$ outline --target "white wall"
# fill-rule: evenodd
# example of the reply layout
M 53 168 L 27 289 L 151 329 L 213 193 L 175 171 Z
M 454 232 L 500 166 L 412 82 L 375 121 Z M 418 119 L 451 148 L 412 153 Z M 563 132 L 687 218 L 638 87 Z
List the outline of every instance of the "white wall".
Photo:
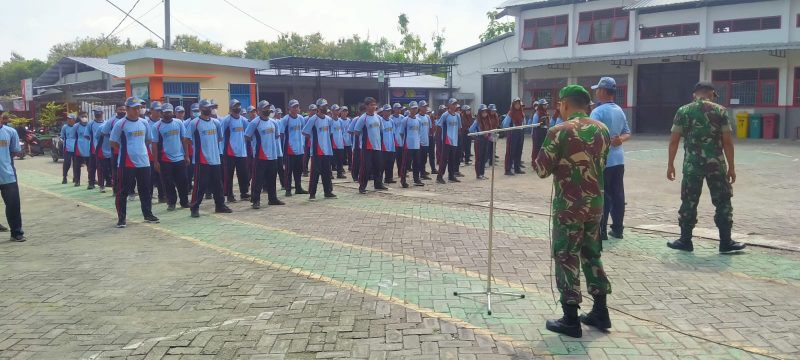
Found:
M 707 22 L 704 30 L 708 37 L 707 43 L 709 47 L 731 46 L 749 44 L 788 42 L 789 37 L 789 29 L 795 26 L 795 14 L 788 14 L 791 8 L 790 3 L 797 0 L 774 0 L 774 1 L 750 3 L 713 7 L 708 13 Z M 782 16 L 781 23 L 781 29 L 714 34 L 713 27 L 715 21 L 757 17 L 778 16 Z
M 482 103 L 482 75 L 495 74 L 492 68 L 495 64 L 517 61 L 520 59 L 516 57 L 518 46 L 518 36 L 513 36 L 506 39 L 496 42 L 459 56 L 455 58 L 456 65 L 453 70 L 453 87 L 462 93 L 472 93 L 475 97 L 474 103 L 478 104 Z
M 701 49 L 706 48 L 706 41 L 708 33 L 708 29 L 706 25 L 708 8 L 702 8 L 700 9 L 688 9 L 661 13 L 641 14 L 637 17 L 637 25 L 635 28 L 635 47 L 637 52 L 648 52 L 690 48 L 693 49 Z M 641 33 L 637 26 L 652 27 L 666 25 L 687 24 L 690 23 L 699 23 L 700 34 L 693 36 L 685 36 L 669 38 L 645 39 L 641 39 Z

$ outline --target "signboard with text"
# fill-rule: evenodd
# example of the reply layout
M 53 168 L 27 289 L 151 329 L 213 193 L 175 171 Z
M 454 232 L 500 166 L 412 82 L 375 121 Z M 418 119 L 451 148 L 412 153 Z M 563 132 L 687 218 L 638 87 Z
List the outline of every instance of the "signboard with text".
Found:
M 397 89 L 390 89 L 390 104 L 399 103 L 402 105 L 406 105 L 412 101 L 416 101 L 418 102 L 422 100 L 429 101 L 429 91 L 426 89 L 401 88 Z

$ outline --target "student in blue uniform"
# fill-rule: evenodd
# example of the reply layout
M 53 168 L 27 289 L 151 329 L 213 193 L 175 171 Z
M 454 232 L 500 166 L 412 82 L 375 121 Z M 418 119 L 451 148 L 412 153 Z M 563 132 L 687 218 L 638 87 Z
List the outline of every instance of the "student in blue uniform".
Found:
M 14 242 L 22 242 L 26 241 L 22 227 L 22 222 L 19 189 L 13 160 L 15 156 L 21 156 L 22 150 L 19 144 L 19 136 L 16 130 L 7 125 L 0 125 L 0 194 L 5 204 L 5 208 L 6 218 L 10 228 L 11 233 L 10 240 Z M 4 111 L 2 105 L 0 105 L 0 116 Z
M 460 116 L 457 111 L 458 105 L 457 99 L 451 98 L 448 102 L 448 110 L 439 117 L 437 124 L 441 130 L 441 137 L 442 153 L 439 169 L 439 173 L 436 181 L 441 184 L 445 183 L 443 176 L 447 169 L 448 175 L 449 182 L 460 182 L 455 175 L 458 173 L 459 163 L 458 139 L 461 122 Z
M 155 164 L 158 162 L 155 155 L 151 151 L 150 155 L 151 169 L 151 182 L 153 189 L 151 193 L 157 191 L 157 195 L 158 203 L 162 203 L 166 202 L 166 198 L 161 178 L 158 172 L 158 168 Z M 158 101 L 152 101 L 149 114 L 146 118 L 151 132 L 154 125 L 162 119 L 162 103 Z
M 333 193 L 333 188 L 330 169 L 333 155 L 331 129 L 332 121 L 330 117 L 326 115 L 328 106 L 327 100 L 320 98 L 316 103 L 317 113 L 309 116 L 303 129 L 303 133 L 311 142 L 310 156 L 311 160 L 311 177 L 309 187 L 309 200 L 315 200 L 316 191 L 320 176 L 322 179 L 325 198 L 334 198 L 338 197 Z
M 278 169 L 281 165 L 279 158 L 281 151 L 281 122 L 270 118 L 271 111 L 269 102 L 262 100 L 256 106 L 261 115 L 251 121 L 245 133 L 245 140 L 253 146 L 254 162 L 253 168 L 252 201 L 251 208 L 260 209 L 260 202 L 262 189 L 266 188 L 268 196 L 268 205 L 285 205 L 276 196 L 276 179 L 278 175 Z
M 340 109 L 339 105 L 335 104 L 331 106 L 331 128 L 332 144 L 334 155 L 332 167 L 332 171 L 336 171 L 337 175 L 337 179 L 345 179 L 344 171 L 345 145 L 344 139 L 346 132 L 344 127 L 344 123 L 340 118 Z
M 117 175 L 118 175 L 116 162 L 119 154 L 119 148 L 110 147 L 110 134 L 117 122 L 123 119 L 127 116 L 127 109 L 124 103 L 116 105 L 115 114 L 116 116 L 105 122 L 101 130 L 102 138 L 103 143 L 107 143 L 111 150 L 112 155 L 108 162 L 110 165 L 110 170 L 112 174 L 112 182 L 113 184 L 112 191 L 116 196 L 117 182 L 118 182 Z
M 118 217 L 117 228 L 126 228 L 127 202 L 127 196 L 133 189 L 134 181 L 138 186 L 142 213 L 146 222 L 151 223 L 158 223 L 159 219 L 152 214 L 152 206 L 150 176 L 151 172 L 148 151 L 151 141 L 151 134 L 149 126 L 143 119 L 139 118 L 141 103 L 139 99 L 131 97 L 126 100 L 126 117 L 116 122 L 110 134 L 110 143 L 113 148 L 117 148 L 119 154 L 116 160 L 117 171 L 116 190 L 116 205 Z
M 305 119 L 300 113 L 300 103 L 295 99 L 289 100 L 289 113 L 281 119 L 281 126 L 283 137 L 283 146 L 285 173 L 285 196 L 292 196 L 292 181 L 294 181 L 295 194 L 309 194 L 302 187 L 301 179 L 303 168 L 303 160 L 305 152 L 305 138 L 302 131 Z
M 352 135 L 349 131 L 349 126 L 352 120 L 349 116 L 349 108 L 346 106 L 342 106 L 340 112 L 340 118 L 342 122 L 343 131 L 344 139 L 344 155 L 343 164 L 348 166 L 348 171 L 352 171 L 351 167 L 352 149 Z
M 359 174 L 359 193 L 366 194 L 366 186 L 371 175 L 374 182 L 374 186 L 375 190 L 389 190 L 383 185 L 382 178 L 382 169 L 383 165 L 382 156 L 383 143 L 382 138 L 382 118 L 376 112 L 378 108 L 377 101 L 373 98 L 369 97 L 364 100 L 366 107 L 366 113 L 359 117 L 356 122 L 353 129 L 354 133 L 359 134 L 361 143 L 361 164 Z M 382 111 L 391 111 L 391 107 L 382 109 Z
M 154 163 L 162 181 L 167 201 L 167 211 L 174 211 L 179 199 L 181 208 L 189 208 L 185 157 L 183 145 L 183 139 L 185 135 L 185 128 L 182 121 L 174 117 L 172 104 L 164 104 L 161 111 L 162 119 L 154 125 L 152 131 L 152 153 L 155 154 L 156 162 Z
M 245 137 L 245 131 L 248 125 L 247 119 L 242 114 L 241 103 L 236 99 L 231 99 L 229 106 L 229 115 L 225 117 L 221 120 L 221 126 L 224 138 L 223 146 L 224 152 L 223 166 L 224 170 L 224 193 L 227 197 L 228 202 L 237 202 L 233 192 L 233 181 L 234 171 L 236 171 L 241 200 L 245 200 L 250 198 L 249 191 L 250 175 L 246 165 L 248 161 Z
M 190 207 L 191 211 L 191 217 L 199 217 L 199 207 L 207 190 L 213 194 L 216 213 L 232 213 L 231 209 L 225 205 L 222 187 L 222 171 L 220 162 L 219 143 L 223 140 L 220 123 L 211 118 L 211 102 L 205 99 L 199 102 L 200 117 L 194 119 L 189 122 L 184 135 L 184 150 L 194 166 L 194 182 Z M 192 145 L 193 152 L 189 153 L 188 144 Z
M 366 105 L 362 104 L 359 107 L 359 111 L 356 117 L 352 118 L 347 128 L 347 131 L 351 136 L 353 147 L 352 155 L 350 159 L 351 174 L 354 182 L 360 182 L 359 178 L 361 166 L 361 142 L 359 134 L 354 131 L 355 126 L 358 118 L 364 115 L 366 109 Z
M 290 190 L 290 188 L 286 181 L 286 171 L 283 165 L 285 162 L 285 154 L 284 150 L 281 145 L 279 148 L 280 151 L 279 156 L 279 163 L 277 168 L 278 178 L 282 190 Z M 281 126 L 281 120 L 284 116 L 283 112 L 281 108 L 275 108 L 274 112 L 270 118 L 274 120 Z M 280 135 L 282 139 L 284 135 L 282 127 L 279 128 Z
M 107 179 L 105 172 L 103 172 L 102 160 L 111 154 L 104 156 L 102 149 L 98 147 L 98 139 L 97 135 L 103 127 L 104 123 L 103 113 L 102 109 L 97 108 L 93 110 L 93 115 L 94 119 L 88 123 L 87 130 L 84 135 L 88 140 L 90 148 L 90 157 L 87 165 L 87 169 L 89 173 L 89 183 L 87 189 L 94 189 L 97 182 L 103 193 L 107 180 L 110 182 L 110 171 Z
M 194 103 L 190 105 L 190 115 L 188 120 L 184 121 L 185 135 L 187 130 L 188 132 L 188 127 L 192 120 L 197 119 L 200 115 L 200 109 L 198 103 Z M 187 163 L 187 191 L 192 192 L 194 179 L 194 167 L 191 163 Z M 190 140 L 189 145 L 188 152 L 185 151 L 185 156 L 191 156 L 194 150 Z
M 86 112 L 81 111 L 78 115 L 78 121 L 70 130 L 74 133 L 75 143 L 73 167 L 73 178 L 74 186 L 76 187 L 80 186 L 81 178 L 81 169 L 84 164 L 88 166 L 89 160 L 91 156 L 90 147 L 90 141 L 87 135 L 88 123 L 88 118 Z
M 513 130 L 508 133 L 506 144 L 505 165 L 505 175 L 512 176 L 516 174 L 524 174 L 521 168 L 521 158 L 524 141 L 524 130 Z M 502 122 L 501 127 L 506 128 L 521 126 L 525 123 L 524 105 L 519 97 L 513 100 L 508 113 Z
M 403 188 L 408 188 L 407 177 L 407 173 L 410 165 L 412 171 L 413 182 L 415 186 L 425 186 L 421 179 L 423 168 L 420 147 L 421 134 L 420 131 L 422 124 L 421 120 L 418 114 L 419 107 L 417 102 L 413 101 L 409 104 L 409 114 L 402 122 L 402 128 L 398 129 L 404 140 L 400 180 Z
M 303 172 L 302 177 L 309 177 L 309 163 L 312 156 L 311 147 L 311 138 L 306 136 L 305 141 L 304 149 L 303 168 Z M 304 117 L 304 129 L 308 120 L 317 113 L 317 104 L 310 104 L 308 107 L 308 115 Z
M 486 146 L 491 146 L 491 142 L 487 140 L 491 136 L 485 135 L 474 137 L 474 145 L 476 158 L 474 163 L 476 176 L 477 180 L 485 180 L 485 170 L 487 153 L 490 157 L 492 153 L 486 151 Z M 489 129 L 491 125 L 491 121 L 488 108 L 485 104 L 480 104 L 477 116 L 473 123 L 469 129 L 469 134 L 485 131 Z
M 380 114 L 382 121 L 381 125 L 382 133 L 382 142 L 383 147 L 382 151 L 383 159 L 383 169 L 384 183 L 389 184 L 397 182 L 393 179 L 393 171 L 395 160 L 396 149 L 395 142 L 395 132 L 394 123 L 391 118 L 392 108 L 386 104 L 383 108 Z
M 391 120 L 393 124 L 394 132 L 394 144 L 395 150 L 394 156 L 397 168 L 398 177 L 402 172 L 402 166 L 404 153 L 403 149 L 404 143 L 403 134 L 402 130 L 405 126 L 404 122 L 409 112 L 405 111 L 401 114 L 403 108 L 398 102 L 392 105 L 392 111 Z M 387 166 L 395 166 L 395 164 L 390 164 Z
M 431 180 L 430 175 L 425 169 L 428 160 L 430 149 L 429 145 L 430 143 L 429 131 L 430 133 L 432 125 L 432 120 L 429 114 L 427 102 L 423 100 L 418 103 L 419 108 L 418 117 L 420 121 L 420 149 L 419 154 L 422 164 L 422 179 L 427 180 Z

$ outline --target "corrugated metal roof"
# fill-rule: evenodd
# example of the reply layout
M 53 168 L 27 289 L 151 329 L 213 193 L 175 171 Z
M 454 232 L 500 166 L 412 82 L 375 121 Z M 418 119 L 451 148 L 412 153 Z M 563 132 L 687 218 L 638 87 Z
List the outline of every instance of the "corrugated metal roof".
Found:
M 124 65 L 110 64 L 107 58 L 98 58 L 76 57 L 67 57 L 70 59 L 79 62 L 103 72 L 110 74 L 116 77 L 125 77 L 125 69 Z
M 681 4 L 696 3 L 702 3 L 704 0 L 640 0 L 624 8 L 626 10 L 637 10 L 649 8 L 668 6 Z
M 507 0 L 496 7 L 498 8 L 504 8 L 518 6 L 531 4 L 536 3 L 544 3 L 553 0 Z
M 269 61 L 203 54 L 153 48 L 142 48 L 135 50 L 109 56 L 108 61 L 113 64 L 123 64 L 130 61 L 142 59 L 159 59 L 184 62 L 206 64 L 254 69 L 258 70 L 270 68 Z

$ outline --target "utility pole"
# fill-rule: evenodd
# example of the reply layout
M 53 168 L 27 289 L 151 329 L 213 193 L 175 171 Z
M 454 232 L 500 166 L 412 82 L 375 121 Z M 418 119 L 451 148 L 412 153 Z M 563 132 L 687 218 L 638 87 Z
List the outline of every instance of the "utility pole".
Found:
M 171 42 L 170 19 L 170 0 L 164 0 L 164 13 L 165 29 L 164 48 L 168 50 L 171 49 Z

